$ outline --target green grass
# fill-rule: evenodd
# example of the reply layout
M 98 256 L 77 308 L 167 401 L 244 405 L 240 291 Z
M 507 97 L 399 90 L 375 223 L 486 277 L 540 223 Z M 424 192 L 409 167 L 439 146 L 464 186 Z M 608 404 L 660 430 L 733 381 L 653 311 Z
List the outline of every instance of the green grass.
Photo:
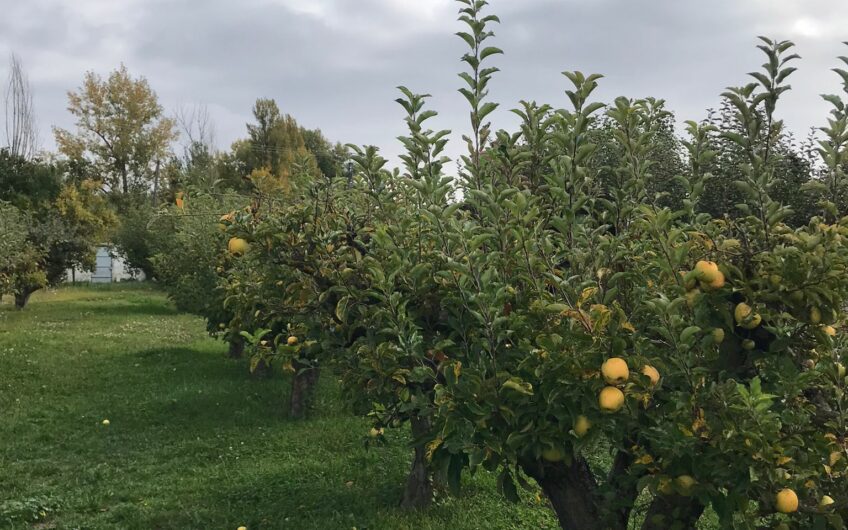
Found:
M 201 319 L 178 313 L 162 294 L 142 283 L 117 286 L 71 287 L 36 294 L 25 312 L 14 311 L 8 298 L 0 305 L 0 527 L 22 528 L 233 529 L 245 524 L 251 530 L 266 528 L 315 529 L 529 529 L 558 527 L 550 511 L 529 493 L 522 504 L 509 505 L 496 493 L 493 477 L 484 473 L 467 478 L 460 497 L 442 496 L 431 510 L 408 514 L 397 508 L 410 458 L 403 431 L 389 433 L 389 447 L 366 450 L 362 441 L 368 424 L 346 412 L 331 377 L 323 378 L 313 418 L 297 422 L 285 418 L 286 377 L 258 381 L 248 378 L 246 362 L 225 359 L 225 346 L 207 337 Z

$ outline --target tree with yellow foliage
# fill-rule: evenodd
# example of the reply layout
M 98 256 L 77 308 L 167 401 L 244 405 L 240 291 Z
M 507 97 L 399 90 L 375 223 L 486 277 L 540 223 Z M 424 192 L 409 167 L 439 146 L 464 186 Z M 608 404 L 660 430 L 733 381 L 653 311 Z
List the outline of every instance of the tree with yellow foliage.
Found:
M 133 78 L 126 67 L 122 65 L 105 79 L 93 72 L 86 73 L 81 88 L 68 92 L 68 109 L 76 121 L 76 131 L 54 128 L 55 139 L 60 152 L 75 164 L 88 167 L 88 177 L 102 182 L 113 196 L 120 194 L 125 196 L 133 192 L 145 192 L 153 187 L 157 162 L 165 162 L 176 133 L 174 120 L 164 116 L 156 94 L 143 77 Z

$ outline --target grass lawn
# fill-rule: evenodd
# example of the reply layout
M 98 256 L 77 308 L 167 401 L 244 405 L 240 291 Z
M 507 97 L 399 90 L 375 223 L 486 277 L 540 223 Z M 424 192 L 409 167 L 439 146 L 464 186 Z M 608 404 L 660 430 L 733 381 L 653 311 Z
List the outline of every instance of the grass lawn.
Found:
M 72 287 L 36 294 L 25 312 L 14 311 L 8 297 L 0 305 L 0 527 L 56 529 L 233 529 L 245 524 L 249 529 L 530 529 L 558 527 L 550 511 L 532 494 L 524 494 L 525 502 L 510 506 L 496 493 L 493 477 L 483 473 L 468 478 L 460 498 L 442 497 L 430 511 L 408 514 L 396 508 L 410 458 L 403 433 L 389 433 L 390 447 L 366 450 L 363 443 L 367 423 L 345 412 L 333 380 L 324 377 L 313 417 L 299 423 L 285 418 L 286 377 L 257 381 L 248 378 L 246 362 L 225 359 L 225 346 L 207 336 L 201 319 L 176 312 L 164 295 L 141 283 L 120 286 Z

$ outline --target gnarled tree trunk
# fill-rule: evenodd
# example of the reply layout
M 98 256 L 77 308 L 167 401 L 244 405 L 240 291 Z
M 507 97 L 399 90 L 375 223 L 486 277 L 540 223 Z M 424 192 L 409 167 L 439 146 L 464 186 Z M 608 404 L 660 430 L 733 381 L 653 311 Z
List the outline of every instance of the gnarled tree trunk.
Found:
M 401 503 L 401 507 L 405 509 L 420 509 L 428 507 L 432 503 L 434 490 L 432 476 L 426 460 L 425 447 L 417 441 L 424 437 L 429 431 L 431 427 L 429 418 L 416 416 L 411 419 L 411 425 L 413 438 L 416 442 L 414 449 L 414 456 L 411 469 L 409 474 Z
M 296 371 L 292 383 L 289 408 L 289 417 L 296 419 L 301 419 L 306 417 L 313 401 L 315 390 L 320 373 L 318 367 L 316 367 L 295 361 L 293 365 Z
M 16 309 L 21 310 L 26 306 L 29 301 L 31 296 L 35 291 L 35 289 L 24 288 L 14 293 L 15 303 Z
M 551 503 L 563 530 L 606 530 L 613 527 L 601 521 L 598 506 L 599 499 L 596 493 L 597 485 L 586 461 L 576 456 L 572 464 L 558 463 L 522 462 L 522 469 L 539 484 Z

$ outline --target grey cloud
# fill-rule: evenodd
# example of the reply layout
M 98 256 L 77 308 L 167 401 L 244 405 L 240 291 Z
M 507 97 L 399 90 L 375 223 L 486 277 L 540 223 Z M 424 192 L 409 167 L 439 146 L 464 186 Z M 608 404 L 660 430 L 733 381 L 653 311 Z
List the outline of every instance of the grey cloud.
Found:
M 222 147 L 242 135 L 255 97 L 273 97 L 305 126 L 321 127 L 332 140 L 380 145 L 393 158 L 399 150 L 395 137 L 403 132 L 402 113 L 394 101 L 399 83 L 432 95 L 432 106 L 441 113 L 432 126 L 454 129 L 453 156 L 461 150 L 460 134 L 467 128 L 466 110 L 456 90 L 463 44 L 456 37 L 455 6 L 445 0 L 418 0 L 414 7 L 399 0 L 316 0 L 312 3 L 289 0 L 247 0 L 239 3 L 223 0 L 126 0 L 125 17 L 114 8 L 98 19 L 104 0 L 81 0 L 75 4 L 53 0 L 0 0 L 0 11 L 13 14 L 0 20 L 0 53 L 17 50 L 33 74 L 43 137 L 52 123 L 68 125 L 64 92 L 79 85 L 84 70 L 92 68 L 105 74 L 123 60 L 134 74 L 147 76 L 168 109 L 180 103 L 206 102 L 213 111 Z M 837 0 L 719 0 L 708 2 L 669 0 L 492 0 L 493 10 L 502 16 L 495 43 L 507 52 L 493 61 L 502 71 L 491 84 L 492 97 L 503 105 L 493 117 L 497 126 L 510 126 L 515 120 L 507 111 L 524 98 L 564 105 L 566 81 L 559 72 L 573 69 L 606 74 L 597 96 L 605 102 L 619 95 L 665 97 L 680 120 L 702 118 L 706 108 L 716 106 L 723 88 L 748 81 L 744 75 L 763 62 L 754 46 L 757 33 L 795 39 L 805 59 L 793 80 L 794 89 L 782 111 L 791 129 L 801 133 L 824 122 L 826 108 L 817 94 L 837 90 L 837 79 L 829 71 L 848 36 L 837 33 L 848 24 L 848 3 Z

